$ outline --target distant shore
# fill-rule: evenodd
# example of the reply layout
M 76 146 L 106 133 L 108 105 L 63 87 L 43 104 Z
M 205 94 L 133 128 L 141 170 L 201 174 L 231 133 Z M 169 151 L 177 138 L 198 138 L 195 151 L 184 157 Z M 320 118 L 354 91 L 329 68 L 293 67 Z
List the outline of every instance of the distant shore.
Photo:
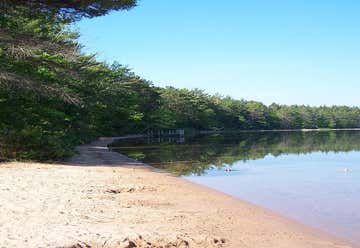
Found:
M 332 129 L 328 128 L 320 128 L 316 129 L 272 129 L 266 130 L 268 129 L 244 130 L 198 130 L 194 132 L 190 132 L 193 134 L 193 133 L 198 134 L 221 134 L 232 133 L 230 134 L 237 133 L 254 133 L 275 132 L 316 132 L 337 131 L 360 131 L 360 128 L 336 128 Z M 126 139 L 139 138 L 150 137 L 154 135 L 140 134 L 134 134 L 132 135 L 128 135 L 120 137 L 115 137 L 114 140 L 119 139 Z M 174 134 L 172 135 L 159 135 L 162 136 L 179 136 L 178 134 Z M 185 136 L 187 135 L 185 132 Z M 179 135 L 182 136 L 184 135 Z
M 131 159 L 107 149 L 107 145 L 115 140 L 115 138 L 104 138 L 91 144 L 78 147 L 78 154 L 65 164 L 9 163 L 0 164 L 0 246 L 9 247 L 138 247 L 181 247 L 288 248 L 347 248 L 356 246 L 327 235 L 280 216 L 262 208 L 234 198 L 227 195 L 173 176 Z
M 323 128 L 320 128 L 316 129 L 273 129 L 265 130 L 267 129 L 251 130 L 224 130 L 216 131 L 208 130 L 200 131 L 201 134 L 222 133 L 240 133 L 259 132 L 311 132 L 330 131 L 360 131 L 360 128 L 345 128 L 337 129 Z

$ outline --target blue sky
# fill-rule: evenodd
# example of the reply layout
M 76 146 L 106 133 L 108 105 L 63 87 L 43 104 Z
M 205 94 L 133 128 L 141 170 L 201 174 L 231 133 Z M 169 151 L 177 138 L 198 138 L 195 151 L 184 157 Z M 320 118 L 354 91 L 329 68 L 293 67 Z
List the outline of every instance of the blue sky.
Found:
M 141 0 L 136 8 L 126 12 L 114 12 L 106 16 L 92 19 L 85 19 L 75 25 L 81 33 L 80 41 L 84 46 L 84 51 L 98 54 L 98 58 L 109 62 L 116 61 L 128 66 L 141 76 L 152 81 L 159 86 L 169 85 L 181 88 L 201 88 L 210 93 L 218 93 L 240 99 L 258 100 L 268 104 L 274 102 L 286 104 L 333 105 L 360 105 L 360 1 L 356 0 L 225 0 L 184 0 L 180 1 L 160 0 Z

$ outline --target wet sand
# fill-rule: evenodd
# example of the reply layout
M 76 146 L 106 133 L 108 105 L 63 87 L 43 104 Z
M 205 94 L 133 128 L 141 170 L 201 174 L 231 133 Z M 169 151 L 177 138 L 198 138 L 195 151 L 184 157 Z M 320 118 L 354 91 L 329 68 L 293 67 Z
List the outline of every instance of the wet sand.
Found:
M 355 246 L 324 234 L 282 217 L 262 208 L 173 176 L 132 160 L 117 153 L 109 151 L 105 146 L 114 139 L 102 139 L 89 145 L 79 147 L 79 154 L 65 164 L 11 163 L 0 164 L 0 247 L 173 247 L 252 247 L 256 248 L 267 247 L 282 248 L 296 247 L 326 248 L 355 247 Z

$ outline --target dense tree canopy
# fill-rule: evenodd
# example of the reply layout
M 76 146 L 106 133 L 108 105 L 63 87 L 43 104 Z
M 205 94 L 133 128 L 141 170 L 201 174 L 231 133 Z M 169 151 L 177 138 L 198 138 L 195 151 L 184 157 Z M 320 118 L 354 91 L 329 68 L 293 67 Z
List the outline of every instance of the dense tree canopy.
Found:
M 71 21 L 77 20 L 83 17 L 91 18 L 108 14 L 110 11 L 123 10 L 130 9 L 136 5 L 136 0 L 1 0 L 1 5 L 3 12 L 8 11 L 14 8 L 24 7 L 30 10 L 33 15 L 41 13 L 48 14 L 55 14 L 61 17 Z
M 132 8 L 137 2 L 132 0 L 54 1 L 41 0 L 37 1 L 1 0 L 0 13 L 0 158 L 53 159 L 62 158 L 70 155 L 75 145 L 106 135 L 119 135 L 129 133 L 145 133 L 150 130 L 181 128 L 189 128 L 202 130 L 253 129 L 343 128 L 360 127 L 360 108 L 340 106 L 330 107 L 288 106 L 274 104 L 267 106 L 259 102 L 234 99 L 217 95 L 210 95 L 199 89 L 156 88 L 150 82 L 136 75 L 129 69 L 116 63 L 112 65 L 97 61 L 93 55 L 83 54 L 80 49 L 81 45 L 77 42 L 78 34 L 70 29 L 70 25 L 73 21 L 83 17 L 93 17 L 106 14 L 108 11 Z
M 162 103 L 169 111 L 173 117 L 173 122 L 167 127 L 191 127 L 199 129 L 225 130 L 228 129 L 247 130 L 262 129 L 266 130 L 273 129 L 303 129 L 326 128 L 355 128 L 360 127 L 360 108 L 356 107 L 338 106 L 327 107 L 329 106 L 314 107 L 302 105 L 292 105 L 292 106 L 273 104 L 268 106 L 256 101 L 237 100 L 230 97 L 212 96 L 198 90 L 177 89 L 169 87 L 161 90 Z

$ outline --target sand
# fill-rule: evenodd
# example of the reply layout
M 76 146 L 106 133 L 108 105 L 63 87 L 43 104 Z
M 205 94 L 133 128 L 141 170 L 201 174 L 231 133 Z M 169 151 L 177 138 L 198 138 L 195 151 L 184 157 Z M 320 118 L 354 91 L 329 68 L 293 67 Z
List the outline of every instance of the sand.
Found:
M 355 246 L 306 227 L 259 207 L 207 188 L 186 181 L 127 158 L 117 153 L 108 151 L 105 145 L 113 140 L 105 138 L 86 146 L 79 147 L 79 153 L 66 164 L 10 163 L 0 164 L 0 247 L 159 247 L 231 247 L 238 248 L 247 247 L 260 248 L 264 247 L 273 248 L 307 247 L 316 248 L 342 248 Z

